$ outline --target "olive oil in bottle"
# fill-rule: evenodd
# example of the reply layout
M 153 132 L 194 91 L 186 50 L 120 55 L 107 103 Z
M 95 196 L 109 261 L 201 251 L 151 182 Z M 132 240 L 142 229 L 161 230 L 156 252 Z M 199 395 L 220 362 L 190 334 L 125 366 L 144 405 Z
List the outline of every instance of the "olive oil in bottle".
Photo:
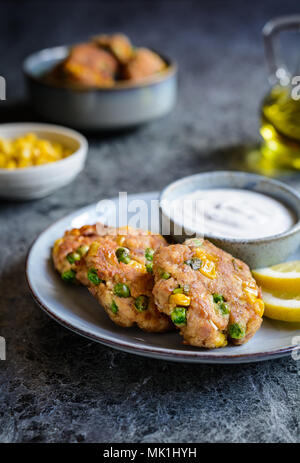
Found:
M 264 140 L 261 149 L 261 153 L 263 157 L 279 167 L 298 169 L 300 170 L 300 100 L 293 99 L 291 95 L 291 87 L 287 86 L 285 87 L 277 85 L 271 89 L 271 91 L 265 98 L 262 104 L 261 113 L 261 124 L 260 133 Z

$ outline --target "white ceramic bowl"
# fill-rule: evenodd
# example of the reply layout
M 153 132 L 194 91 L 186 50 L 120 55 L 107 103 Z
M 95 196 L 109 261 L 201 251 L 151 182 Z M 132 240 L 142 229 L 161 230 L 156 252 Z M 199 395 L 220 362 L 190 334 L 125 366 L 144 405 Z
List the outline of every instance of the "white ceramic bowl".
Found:
M 177 96 L 177 66 L 175 62 L 161 55 L 168 65 L 165 71 L 140 83 L 120 82 L 110 88 L 100 88 L 78 89 L 63 87 L 46 83 L 43 79 L 43 75 L 49 71 L 69 54 L 69 46 L 61 46 L 41 50 L 27 57 L 24 62 L 23 68 L 28 86 L 30 99 L 35 112 L 47 120 L 77 128 L 88 130 L 119 130 L 144 124 L 169 113 L 175 105 Z
M 60 126 L 36 123 L 9 123 L 0 125 L 0 137 L 7 138 L 14 138 L 30 132 L 35 133 L 38 137 L 57 142 L 73 150 L 73 154 L 66 158 L 56 162 L 43 165 L 11 170 L 7 169 L 0 169 L 0 197 L 9 199 L 22 200 L 29 200 L 44 197 L 61 187 L 66 185 L 72 181 L 78 174 L 83 169 L 87 153 L 88 143 L 85 137 L 73 130 Z

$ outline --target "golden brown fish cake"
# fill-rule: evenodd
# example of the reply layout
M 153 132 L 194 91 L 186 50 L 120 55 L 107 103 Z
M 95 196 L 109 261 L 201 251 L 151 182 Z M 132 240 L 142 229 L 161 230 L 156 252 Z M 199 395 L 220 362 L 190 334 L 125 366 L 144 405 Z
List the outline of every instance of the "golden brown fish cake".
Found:
M 118 34 L 108 35 L 102 34 L 93 38 L 93 40 L 97 45 L 110 51 L 118 61 L 121 64 L 125 64 L 132 58 L 133 54 L 133 49 L 130 41 L 128 37 L 123 34 Z
M 172 325 L 168 317 L 158 311 L 155 305 L 152 293 L 154 281 L 152 273 L 152 265 L 153 253 L 157 249 L 167 244 L 161 236 L 148 234 L 139 230 L 130 230 L 130 234 L 103 237 L 93 243 L 85 257 L 78 265 L 77 277 L 83 284 L 87 285 L 90 292 L 104 308 L 112 321 L 121 326 L 128 327 L 137 324 L 142 330 L 152 332 L 163 332 L 171 329 Z
M 90 43 L 85 43 L 74 46 L 71 50 L 69 55 L 59 66 L 59 72 L 67 83 L 71 83 L 85 86 L 110 87 L 114 85 L 114 78 L 118 68 L 118 63 L 114 56 L 106 50 L 99 48 L 96 44 Z
M 133 57 L 127 64 L 124 68 L 123 73 L 123 77 L 134 82 L 138 82 L 148 77 L 160 72 L 166 68 L 166 64 L 162 58 L 158 55 L 150 50 L 145 48 L 138 48 L 135 52 Z
M 238 345 L 247 342 L 255 333 L 261 325 L 264 306 L 261 296 L 261 292 L 252 276 L 248 266 L 244 263 L 205 240 L 191 239 L 182 244 L 178 244 L 160 248 L 154 255 L 153 269 L 155 278 L 155 284 L 153 290 L 154 300 L 159 310 L 171 317 L 174 324 L 179 328 L 185 344 L 201 347 L 213 348 L 226 346 L 228 342 Z

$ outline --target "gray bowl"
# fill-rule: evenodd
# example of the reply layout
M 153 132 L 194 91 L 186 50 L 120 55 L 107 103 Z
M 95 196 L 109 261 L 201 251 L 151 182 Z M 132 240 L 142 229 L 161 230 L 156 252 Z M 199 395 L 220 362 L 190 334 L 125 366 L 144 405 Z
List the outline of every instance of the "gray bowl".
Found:
M 167 69 L 158 75 L 150 78 L 139 84 L 119 83 L 111 88 L 80 89 L 61 87 L 45 83 L 42 78 L 44 74 L 50 70 L 68 55 L 70 46 L 61 46 L 42 50 L 27 57 L 23 64 L 23 69 L 27 82 L 32 106 L 37 113 L 48 120 L 72 127 L 88 130 L 117 130 L 136 126 L 150 121 L 169 113 L 175 104 L 177 96 L 177 65 L 169 59 L 162 56 L 168 65 Z
M 183 178 L 172 183 L 163 190 L 160 197 L 160 208 L 163 221 L 164 220 L 170 221 L 171 234 L 176 241 L 181 242 L 192 235 L 191 234 L 197 230 L 186 230 L 187 233 L 179 236 L 174 233 L 176 223 L 169 216 L 167 209 L 163 204 L 163 200 L 171 201 L 198 189 L 219 188 L 235 188 L 251 190 L 270 196 L 280 201 L 288 206 L 294 213 L 296 218 L 296 222 L 294 226 L 285 232 L 272 236 L 259 239 L 240 239 L 222 238 L 207 234 L 205 237 L 221 248 L 244 261 L 252 268 L 259 268 L 272 265 L 283 262 L 294 252 L 295 252 L 300 244 L 300 194 L 293 189 L 281 182 L 258 175 L 243 172 L 223 171 L 217 171 L 198 174 Z

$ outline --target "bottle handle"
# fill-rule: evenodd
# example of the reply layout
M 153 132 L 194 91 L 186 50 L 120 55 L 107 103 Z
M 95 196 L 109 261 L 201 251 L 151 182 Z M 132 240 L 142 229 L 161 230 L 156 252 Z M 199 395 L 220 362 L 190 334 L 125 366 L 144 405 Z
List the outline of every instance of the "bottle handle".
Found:
M 283 61 L 277 57 L 275 49 L 275 38 L 281 31 L 295 29 L 300 31 L 300 15 L 291 15 L 287 16 L 282 16 L 268 21 L 263 28 L 262 33 L 264 42 L 266 58 L 269 69 L 269 80 L 272 85 L 279 82 L 281 85 L 285 86 L 289 84 L 291 77 L 289 72 Z

